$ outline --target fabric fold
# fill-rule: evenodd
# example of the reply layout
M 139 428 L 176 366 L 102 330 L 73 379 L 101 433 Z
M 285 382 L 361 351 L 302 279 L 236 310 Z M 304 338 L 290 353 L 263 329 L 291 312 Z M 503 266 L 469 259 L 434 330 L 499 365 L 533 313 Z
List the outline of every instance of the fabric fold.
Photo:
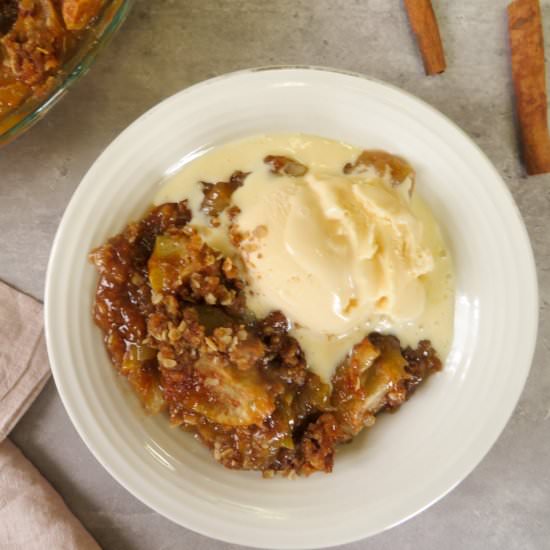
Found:
M 42 305 L 32 298 L 0 282 L 0 442 L 4 439 L 40 392 L 47 380 L 50 374 L 43 332 Z
M 66 506 L 62 499 L 48 482 L 7 437 L 9 433 L 33 402 L 49 379 L 50 373 L 43 328 L 42 305 L 33 299 L 0 282 L 0 550 L 42 550 L 46 548 L 69 550 L 100 550 L 98 545 Z
M 14 550 L 52 549 L 67 550 L 100 550 L 97 544 L 68 509 L 61 498 L 52 487 L 30 463 L 10 440 L 6 439 L 0 445 L 0 548 Z

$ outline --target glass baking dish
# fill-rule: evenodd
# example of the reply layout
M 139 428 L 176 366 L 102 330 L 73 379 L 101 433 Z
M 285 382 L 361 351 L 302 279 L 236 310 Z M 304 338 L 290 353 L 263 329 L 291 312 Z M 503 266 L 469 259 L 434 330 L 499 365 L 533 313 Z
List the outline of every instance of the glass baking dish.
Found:
M 21 105 L 0 118 L 0 147 L 14 140 L 42 118 L 49 110 L 66 92 L 73 82 L 88 71 L 97 55 L 107 43 L 124 21 L 135 0 L 107 0 L 100 14 L 81 36 L 76 50 L 61 66 L 47 90 L 38 97 L 31 96 Z

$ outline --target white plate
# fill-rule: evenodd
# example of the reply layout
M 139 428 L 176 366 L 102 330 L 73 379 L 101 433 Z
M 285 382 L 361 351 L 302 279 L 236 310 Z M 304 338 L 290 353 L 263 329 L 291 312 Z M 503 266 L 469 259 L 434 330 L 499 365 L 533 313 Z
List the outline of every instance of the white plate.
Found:
M 71 200 L 59 228 L 50 259 L 46 287 L 46 334 L 51 363 L 58 390 L 74 425 L 94 455 L 117 480 L 144 503 L 179 524 L 209 536 L 231 542 L 266 548 L 313 548 L 341 544 L 372 535 L 397 524 L 429 506 L 459 483 L 487 453 L 512 413 L 529 370 L 536 337 L 538 308 L 536 275 L 530 244 L 518 210 L 501 178 L 485 156 L 462 131 L 433 108 L 394 87 L 357 76 L 322 70 L 291 68 L 239 72 L 201 83 L 173 96 L 146 113 L 119 136 L 94 163 Z M 150 202 L 162 178 L 209 147 L 255 133 L 293 131 L 322 135 L 369 148 L 386 149 L 406 157 L 418 171 L 418 190 L 429 201 L 444 227 L 455 259 L 457 286 L 454 347 L 442 373 L 433 377 L 396 415 L 383 415 L 372 431 L 338 454 L 334 473 L 290 481 L 285 479 L 263 480 L 257 473 L 229 471 L 218 465 L 190 435 L 169 427 L 165 417 L 146 417 L 123 379 L 116 375 L 108 360 L 99 330 L 92 324 L 91 311 L 96 275 L 86 256 L 89 250 L 122 229 L 128 221 L 139 216 Z

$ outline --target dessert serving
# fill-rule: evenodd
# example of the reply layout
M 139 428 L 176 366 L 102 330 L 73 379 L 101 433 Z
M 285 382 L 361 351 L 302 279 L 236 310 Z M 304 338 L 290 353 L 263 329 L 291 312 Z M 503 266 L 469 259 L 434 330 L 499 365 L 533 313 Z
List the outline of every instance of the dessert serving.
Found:
M 382 151 L 361 149 L 319 137 L 297 134 L 257 136 L 215 148 L 186 164 L 160 186 L 151 210 L 90 254 L 99 274 L 93 317 L 104 334 L 106 346 L 115 368 L 126 377 L 150 413 L 166 412 L 171 423 L 194 434 L 212 450 L 214 458 L 228 468 L 260 470 L 266 477 L 279 472 L 287 476 L 332 470 L 336 448 L 373 425 L 379 412 L 398 409 L 424 379 L 441 369 L 452 340 L 454 290 L 452 259 L 433 215 L 417 194 L 414 169 L 403 159 Z

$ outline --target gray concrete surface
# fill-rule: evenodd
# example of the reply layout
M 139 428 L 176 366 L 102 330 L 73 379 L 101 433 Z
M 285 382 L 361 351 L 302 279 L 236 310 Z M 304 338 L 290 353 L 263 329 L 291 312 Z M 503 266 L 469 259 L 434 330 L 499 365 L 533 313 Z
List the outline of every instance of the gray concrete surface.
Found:
M 524 217 L 534 247 L 540 287 L 540 329 L 533 367 L 520 403 L 500 439 L 478 468 L 453 492 L 429 510 L 401 526 L 373 538 L 347 546 L 346 550 L 401 549 L 502 549 L 541 550 L 550 548 L 550 175 L 525 179 L 518 159 L 509 68 L 504 0 L 435 0 L 450 68 L 442 77 L 425 78 L 400 0 L 154 0 L 138 0 L 129 20 L 90 72 L 38 126 L 0 153 L 0 278 L 41 299 L 49 250 L 57 226 L 67 202 L 93 160 L 122 129 L 157 102 L 191 84 L 234 69 L 271 64 L 317 64 L 358 71 L 393 83 L 431 103 L 460 125 L 489 155 L 510 188 Z M 58 490 L 75 513 L 105 549 L 192 549 L 225 550 L 236 548 L 189 532 L 152 512 L 119 486 L 98 464 L 75 433 L 51 381 L 11 436 Z M 550 2 L 542 0 L 547 38 L 546 49 L 550 53 Z

